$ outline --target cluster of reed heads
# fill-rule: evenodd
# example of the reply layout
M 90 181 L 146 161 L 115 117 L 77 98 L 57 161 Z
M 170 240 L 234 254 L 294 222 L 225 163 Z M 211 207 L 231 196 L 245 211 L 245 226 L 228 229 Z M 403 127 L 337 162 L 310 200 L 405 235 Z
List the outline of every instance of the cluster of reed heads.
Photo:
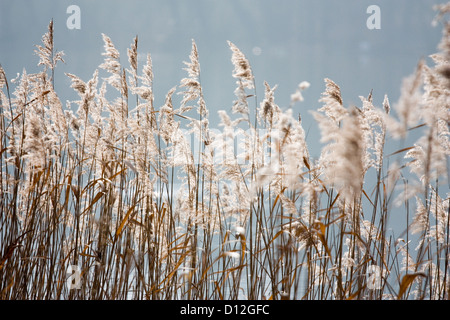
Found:
M 302 82 L 291 98 L 291 105 L 284 109 L 275 104 L 275 88 L 265 82 L 264 98 L 256 96 L 255 81 L 249 61 L 236 45 L 229 42 L 236 83 L 235 100 L 230 112 L 220 111 L 220 129 L 210 129 L 208 111 L 201 84 L 199 54 L 194 40 L 186 67 L 187 76 L 168 92 L 163 106 L 154 106 L 152 60 L 148 53 L 145 66 L 138 66 L 138 37 L 134 39 L 127 53 L 129 66 L 122 67 L 119 53 L 110 38 L 104 34 L 104 61 L 87 82 L 72 74 L 66 74 L 80 99 L 63 104 L 55 91 L 55 68 L 65 55 L 54 50 L 52 21 L 36 50 L 42 70 L 31 75 L 25 71 L 11 81 L 0 66 L 0 299 L 412 299 L 446 299 L 450 297 L 449 261 L 450 255 L 449 176 L 450 24 L 443 19 L 450 8 L 449 4 L 439 6 L 439 18 L 444 27 L 439 52 L 431 56 L 433 67 L 420 60 L 416 71 L 404 81 L 400 98 L 392 108 L 386 95 L 380 107 L 376 107 L 372 94 L 361 98 L 361 106 L 344 106 L 339 85 L 325 78 L 325 90 L 320 100 L 323 106 L 312 113 L 320 129 L 323 148 L 317 157 L 310 156 L 300 116 L 292 113 L 310 83 Z M 403 147 L 387 153 L 386 148 L 390 141 Z M 174 106 L 174 94 L 181 95 L 180 103 Z M 77 286 L 71 286 L 74 276 L 78 276 Z

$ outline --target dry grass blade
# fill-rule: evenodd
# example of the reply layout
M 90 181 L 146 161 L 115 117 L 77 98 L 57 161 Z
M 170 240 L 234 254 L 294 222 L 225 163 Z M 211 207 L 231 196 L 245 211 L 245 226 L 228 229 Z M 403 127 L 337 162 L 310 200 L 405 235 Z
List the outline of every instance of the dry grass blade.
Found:
M 406 147 L 408 148 L 404 148 L 396 151 L 386 156 L 389 157 L 403 152 L 416 148 L 414 147 Z
M 82 215 L 83 215 L 90 211 L 93 207 L 104 195 L 105 194 L 101 191 L 99 192 L 98 192 L 89 204 L 84 210 L 81 214 Z
M 160 286 L 164 283 L 169 283 L 170 281 L 178 271 L 179 267 L 185 262 L 186 257 L 188 257 L 191 253 L 191 251 L 190 250 L 186 250 L 181 256 L 174 267 L 173 268 L 173 269 L 164 279 L 160 284 Z
M 417 277 L 426 277 L 426 274 L 419 272 L 417 273 L 407 274 L 403 276 L 402 280 L 401 281 L 399 291 L 397 297 L 398 300 L 400 300 L 412 284 Z
M 326 230 L 328 226 L 324 224 L 321 222 L 316 222 L 314 227 L 313 230 L 318 236 L 328 256 L 328 257 L 332 257 L 332 254 L 327 242 L 326 235 Z
M 24 233 L 14 240 L 13 243 L 12 243 L 6 247 L 5 251 L 1 259 L 0 260 L 0 271 L 1 271 L 6 263 L 7 260 L 12 257 L 13 253 L 14 253 L 15 249 L 19 247 L 25 235 L 33 231 L 34 230 L 28 230 L 28 231 Z
M 136 206 L 136 204 L 133 205 L 133 206 L 129 208 L 125 216 L 121 222 L 119 226 L 116 231 L 115 236 L 115 237 L 116 242 L 122 232 L 125 225 L 129 220 L 130 216 L 135 212 L 134 210 Z

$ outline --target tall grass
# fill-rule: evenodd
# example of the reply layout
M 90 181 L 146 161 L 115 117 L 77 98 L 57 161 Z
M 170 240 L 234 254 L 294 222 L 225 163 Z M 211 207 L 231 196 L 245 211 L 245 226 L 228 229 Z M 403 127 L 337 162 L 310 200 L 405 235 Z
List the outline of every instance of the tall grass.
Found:
M 276 88 L 265 82 L 264 98 L 257 97 L 251 64 L 236 45 L 229 41 L 236 82 L 236 99 L 229 113 L 220 110 L 220 129 L 209 128 L 209 115 L 202 89 L 199 53 L 193 40 L 184 79 L 167 93 L 164 105 L 154 106 L 152 59 L 148 54 L 145 66 L 138 66 L 138 38 L 134 38 L 127 53 L 128 66 L 124 67 L 112 40 L 104 34 L 104 61 L 87 82 L 72 74 L 66 74 L 80 99 L 63 105 L 55 91 L 55 68 L 64 55 L 54 50 L 52 21 L 36 52 L 43 70 L 34 74 L 23 73 L 11 81 L 0 67 L 1 191 L 0 206 L 0 299 L 448 299 L 450 294 L 448 265 L 450 233 L 448 173 L 449 146 L 450 52 L 450 23 L 444 22 L 443 38 L 432 67 L 420 62 L 415 73 L 405 80 L 399 101 L 391 108 L 388 97 L 377 107 L 371 93 L 361 99 L 361 106 L 345 106 L 339 85 L 325 78 L 325 90 L 320 100 L 324 107 L 312 113 L 323 135 L 317 140 L 325 144 L 320 157 L 314 158 L 309 153 L 300 116 L 279 107 L 275 101 Z M 70 266 L 78 266 L 81 272 L 79 289 L 69 287 Z M 302 93 L 310 84 L 303 82 L 292 96 L 291 107 L 303 100 Z M 393 233 L 389 224 L 394 215 L 404 222 L 401 235 Z M 407 144 L 386 155 L 387 143 L 392 140 Z M 408 146 L 410 132 L 420 137 L 414 144 Z M 441 16 L 450 10 L 448 4 L 438 8 Z M 180 105 L 174 105 L 174 94 L 182 95 Z

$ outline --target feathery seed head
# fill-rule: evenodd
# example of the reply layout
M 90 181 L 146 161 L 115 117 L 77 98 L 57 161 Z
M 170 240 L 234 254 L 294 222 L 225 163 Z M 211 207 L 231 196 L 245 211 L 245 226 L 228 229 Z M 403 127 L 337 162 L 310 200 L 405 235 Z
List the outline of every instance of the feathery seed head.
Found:
M 244 88 L 251 89 L 254 87 L 253 83 L 254 79 L 250 64 L 245 56 L 239 49 L 236 45 L 229 41 L 228 40 L 228 44 L 232 52 L 232 58 L 231 60 L 234 66 L 233 77 L 240 79 Z

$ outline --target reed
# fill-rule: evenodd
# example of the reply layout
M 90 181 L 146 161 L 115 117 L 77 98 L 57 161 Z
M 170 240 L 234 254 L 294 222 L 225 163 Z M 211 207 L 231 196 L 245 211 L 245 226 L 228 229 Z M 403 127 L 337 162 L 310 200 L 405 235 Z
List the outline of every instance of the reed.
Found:
M 430 67 L 419 61 L 416 72 L 404 81 L 400 100 L 392 106 L 387 95 L 378 108 L 371 92 L 361 99 L 361 106 L 346 106 L 339 85 L 326 78 L 321 108 L 312 113 L 321 131 L 322 153 L 316 158 L 310 155 L 300 115 L 293 115 L 292 106 L 303 101 L 302 92 L 310 86 L 305 80 L 292 95 L 290 108 L 283 109 L 275 103 L 276 87 L 264 82 L 264 98 L 258 97 L 250 62 L 235 44 L 229 42 L 236 83 L 236 99 L 229 112 L 220 110 L 220 130 L 210 128 L 209 113 L 202 89 L 199 51 L 194 40 L 185 70 L 188 75 L 168 92 L 162 106 L 154 106 L 152 59 L 148 53 L 145 66 L 138 65 L 138 36 L 134 38 L 127 52 L 128 66 L 124 67 L 111 38 L 103 34 L 104 61 L 87 82 L 72 74 L 66 74 L 80 99 L 63 105 L 55 90 L 55 70 L 64 53 L 54 51 L 52 21 L 36 50 L 42 70 L 35 74 L 22 73 L 15 81 L 9 80 L 0 65 L 0 167 L 0 299 L 202 299 L 297 299 L 314 300 L 347 299 L 449 299 L 449 261 L 450 204 L 448 183 L 450 67 L 450 24 L 443 19 L 450 5 L 437 7 L 444 28 L 442 41 Z M 73 266 L 80 268 L 80 287 L 72 289 L 68 284 Z M 401 234 L 393 233 L 389 225 L 394 215 L 402 217 Z M 388 154 L 387 145 L 398 142 L 402 147 Z M 174 94 L 183 96 L 178 106 L 174 104 Z M 418 140 L 409 145 L 411 131 Z

